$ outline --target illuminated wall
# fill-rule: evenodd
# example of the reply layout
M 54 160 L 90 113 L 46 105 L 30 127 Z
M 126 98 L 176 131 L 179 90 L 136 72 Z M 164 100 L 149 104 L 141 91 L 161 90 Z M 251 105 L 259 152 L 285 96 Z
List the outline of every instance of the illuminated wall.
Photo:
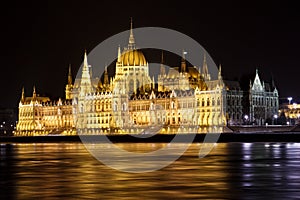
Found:
M 250 89 L 246 100 L 238 82 L 223 80 L 220 66 L 217 80 L 212 80 L 209 73 L 205 54 L 203 61 L 202 69 L 195 67 L 188 67 L 186 63 L 185 52 L 183 52 L 180 66 L 172 68 L 167 71 L 162 61 L 159 76 L 150 78 L 149 73 L 149 65 L 143 53 L 135 47 L 135 42 L 131 28 L 128 46 L 122 50 L 118 47 L 115 75 L 109 79 L 106 67 L 103 82 L 99 79 L 92 77 L 91 71 L 92 67 L 88 64 L 87 53 L 84 54 L 83 65 L 80 77 L 73 84 L 71 73 L 71 68 L 69 68 L 68 80 L 65 89 L 65 100 L 51 101 L 46 97 L 39 97 L 34 90 L 31 97 L 25 97 L 23 89 L 19 107 L 19 119 L 16 129 L 16 135 L 68 134 L 76 134 L 76 129 L 85 133 L 94 133 L 107 134 L 124 130 L 144 128 L 148 126 L 163 126 L 166 134 L 170 127 L 210 127 L 230 125 L 239 125 L 244 123 L 243 118 L 244 112 L 242 102 L 247 101 L 249 105 L 246 114 L 250 115 L 250 120 L 259 117 L 260 121 L 264 120 L 278 111 L 278 90 L 267 91 L 265 85 L 261 83 L 257 73 L 253 84 Z M 157 78 L 158 82 L 156 84 L 153 78 Z

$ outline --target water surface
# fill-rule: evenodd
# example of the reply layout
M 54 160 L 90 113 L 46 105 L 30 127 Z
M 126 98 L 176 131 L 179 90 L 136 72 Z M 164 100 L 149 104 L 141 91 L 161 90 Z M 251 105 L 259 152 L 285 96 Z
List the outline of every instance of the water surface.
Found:
M 202 159 L 198 159 L 199 145 L 193 143 L 187 152 L 178 160 L 166 168 L 153 172 L 138 174 L 121 172 L 107 167 L 91 156 L 81 143 L 38 143 L 34 144 L 0 144 L 0 199 L 124 199 L 262 199 L 291 199 L 300 198 L 300 143 L 218 143 L 211 153 Z M 157 149 L 167 144 L 135 144 L 126 143 L 118 145 L 127 150 L 143 152 Z

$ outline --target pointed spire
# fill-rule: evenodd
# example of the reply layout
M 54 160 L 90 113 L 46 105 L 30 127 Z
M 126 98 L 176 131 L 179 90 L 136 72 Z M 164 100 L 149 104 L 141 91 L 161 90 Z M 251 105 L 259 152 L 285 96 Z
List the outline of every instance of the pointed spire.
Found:
M 69 65 L 68 78 L 68 85 L 72 85 L 72 77 L 71 68 L 71 64 Z
M 204 52 L 203 64 L 202 69 L 203 76 L 205 81 L 210 80 L 210 76 L 208 72 L 208 69 L 206 57 L 206 53 Z
M 109 83 L 109 79 L 108 74 L 107 67 L 106 65 L 104 75 L 104 79 L 103 83 L 105 87 L 108 87 Z
M 155 80 L 153 75 L 152 80 L 152 88 L 154 91 L 155 87 Z
M 202 70 L 203 74 L 207 74 L 208 72 L 206 58 L 206 53 L 204 53 L 203 62 L 203 69 Z
M 271 71 L 271 89 L 274 90 L 276 88 L 274 79 L 273 74 Z
M 36 89 L 34 85 L 33 87 L 33 96 L 32 97 L 34 101 L 36 98 Z
M 185 60 L 186 59 L 185 55 L 188 53 L 183 49 L 182 52 L 182 60 Z
M 25 102 L 25 96 L 24 87 L 23 85 L 22 90 L 21 101 L 22 103 Z
M 165 75 L 165 70 L 164 63 L 163 52 L 162 50 L 161 59 L 160 71 L 160 75 L 163 76 Z
M 130 32 L 129 41 L 128 48 L 131 49 L 135 48 L 135 41 L 133 33 L 133 21 L 131 16 L 130 21 Z
M 121 61 L 121 49 L 119 44 L 118 49 L 118 57 L 117 62 L 120 63 Z
M 87 57 L 87 53 L 85 49 L 84 58 L 84 66 L 88 66 Z
M 83 66 L 82 68 L 80 84 L 80 91 L 79 95 L 81 96 L 85 96 L 87 94 L 92 92 L 93 90 L 92 84 L 91 81 L 91 69 L 89 69 L 89 66 L 87 60 L 87 53 L 85 50 L 84 57 Z
M 182 55 L 181 66 L 181 72 L 186 72 L 186 63 L 185 54 L 188 53 L 183 50 L 182 51 Z
M 222 79 L 222 68 L 221 64 L 219 65 L 218 78 L 219 80 Z

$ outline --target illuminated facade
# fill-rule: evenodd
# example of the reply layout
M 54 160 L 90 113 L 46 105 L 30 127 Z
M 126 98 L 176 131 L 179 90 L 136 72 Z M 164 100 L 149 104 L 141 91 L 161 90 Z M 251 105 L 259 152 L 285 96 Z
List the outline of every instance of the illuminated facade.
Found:
M 300 124 L 300 104 L 294 103 L 293 104 L 289 103 L 287 104 L 282 104 L 279 113 L 281 113 L 277 116 L 274 117 L 277 119 L 274 119 L 276 124 L 285 124 L 289 125 Z
M 17 124 L 16 129 L 15 135 L 33 135 L 56 134 L 75 134 L 73 128 L 74 128 L 72 108 L 72 100 L 66 100 L 62 101 L 60 98 L 58 101 L 52 101 L 47 97 L 39 97 L 36 93 L 36 91 L 34 87 L 32 97 L 25 97 L 24 90 L 23 88 L 22 92 L 22 96 L 19 105 L 19 119 Z
M 241 89 L 238 82 L 223 80 L 220 65 L 217 80 L 212 80 L 209 73 L 205 55 L 204 55 L 202 68 L 188 67 L 186 62 L 185 53 L 183 52 L 180 66 L 166 69 L 162 58 L 160 73 L 157 77 L 149 77 L 149 65 L 142 51 L 136 48 L 131 24 L 128 46 L 122 50 L 118 46 L 114 77 L 109 77 L 106 67 L 102 78 L 92 78 L 92 67 L 88 63 L 86 52 L 79 78 L 73 84 L 70 67 L 67 82 L 65 88 L 65 100 L 52 101 L 47 97 L 39 97 L 34 90 L 32 97 L 25 97 L 23 89 L 19 107 L 19 119 L 15 134 L 20 135 L 62 134 L 71 135 L 83 132 L 88 134 L 141 133 L 150 130 L 161 133 L 190 132 L 201 132 L 222 131 L 227 124 L 234 125 L 243 123 L 243 105 L 244 93 Z M 278 105 L 278 95 L 277 90 L 272 93 L 264 93 L 265 102 L 268 102 L 270 106 L 265 109 L 266 115 L 273 113 Z M 255 97 L 263 92 L 260 87 L 256 92 L 258 82 L 255 78 L 253 89 L 248 97 Z M 250 102 L 250 118 L 255 116 L 257 105 Z M 270 100 L 277 103 L 270 104 Z
M 134 133 L 141 132 L 150 127 L 161 127 L 160 132 L 167 133 L 173 130 L 199 131 L 202 127 L 224 127 L 226 123 L 225 110 L 226 108 L 224 95 L 226 91 L 221 75 L 219 75 L 219 79 L 214 81 L 210 80 L 205 56 L 202 69 L 205 73 L 201 74 L 195 67 L 187 68 L 184 52 L 182 57 L 181 66 L 172 68 L 167 72 L 162 62 L 160 72 L 157 78 L 158 82 L 155 84 L 154 77 L 149 77 L 149 65 L 141 51 L 136 48 L 132 29 L 131 27 L 128 46 L 122 52 L 119 46 L 116 65 L 115 76 L 111 78 L 109 84 L 106 70 L 104 76 L 104 83 L 93 84 L 86 54 L 85 55 L 80 79 L 77 80 L 79 87 L 74 87 L 73 94 L 74 116 L 76 127 L 86 133 L 106 133 L 110 132 L 115 133 Z
M 269 118 L 270 122 L 274 116 L 274 115 L 278 115 L 279 103 L 279 97 L 278 92 L 274 84 L 270 85 L 265 83 L 261 81 L 259 76 L 258 74 L 258 70 L 256 70 L 256 74 L 253 82 L 250 80 L 249 90 L 245 92 L 244 96 L 245 100 L 244 113 L 250 114 L 249 115 L 249 123 L 257 125 L 264 125 Z

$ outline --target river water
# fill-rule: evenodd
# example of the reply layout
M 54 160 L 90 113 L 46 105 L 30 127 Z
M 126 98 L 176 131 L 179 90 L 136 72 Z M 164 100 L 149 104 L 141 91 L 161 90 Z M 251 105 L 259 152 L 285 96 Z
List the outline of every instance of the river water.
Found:
M 162 169 L 153 172 L 143 173 L 128 173 L 109 168 L 90 155 L 81 143 L 38 143 L 34 144 L 0 144 L 0 199 L 293 199 L 300 198 L 300 143 L 218 143 L 207 157 L 199 159 L 199 144 L 192 144 L 185 154 L 172 164 Z M 167 144 L 137 144 L 126 143 L 118 145 L 127 150 L 138 151 L 149 151 L 149 149 L 158 148 Z

